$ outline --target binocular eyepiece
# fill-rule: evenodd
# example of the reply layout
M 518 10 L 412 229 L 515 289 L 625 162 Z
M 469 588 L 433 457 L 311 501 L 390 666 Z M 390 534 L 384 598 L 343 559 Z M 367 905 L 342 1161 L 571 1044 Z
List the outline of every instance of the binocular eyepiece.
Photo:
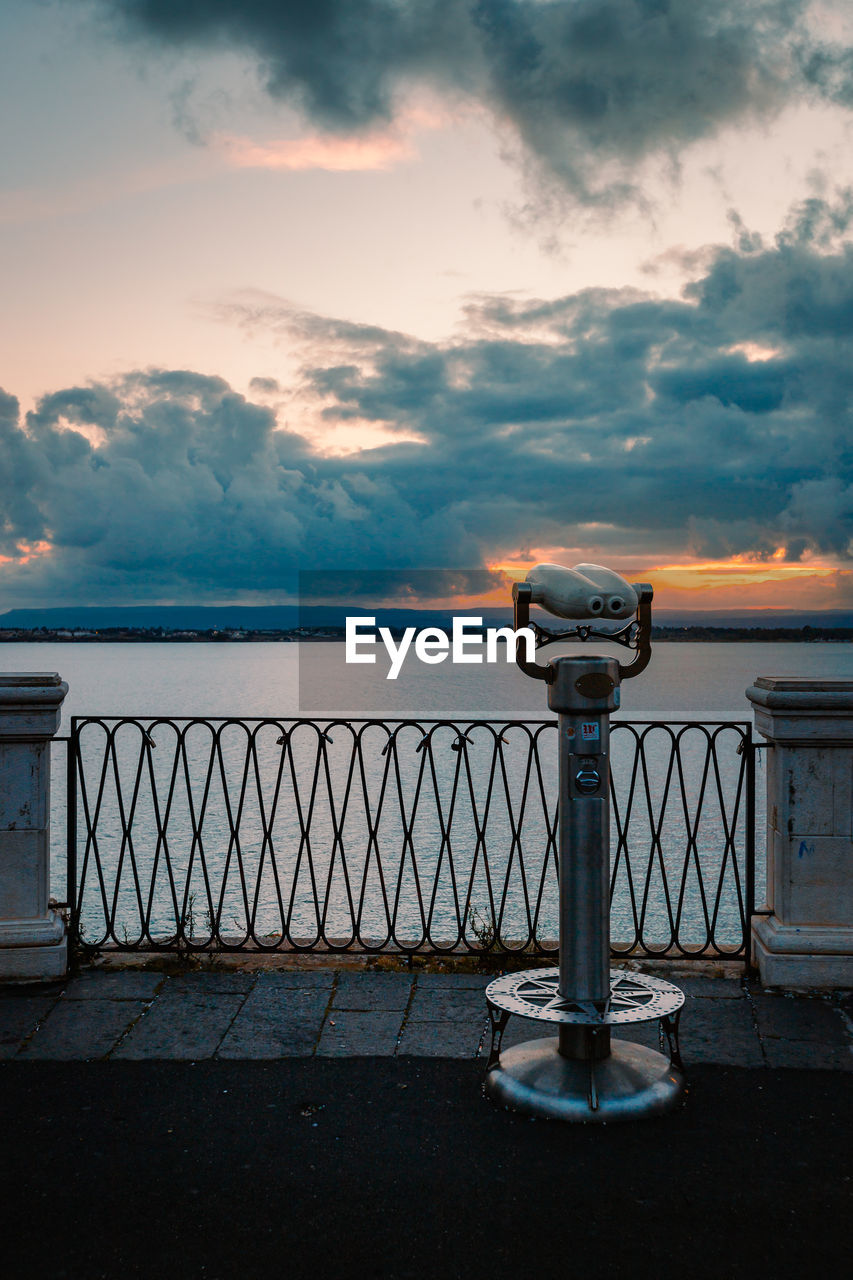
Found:
M 557 617 L 574 620 L 585 619 L 622 620 L 634 616 L 638 605 L 638 594 L 635 588 L 617 573 L 602 566 L 591 564 L 579 564 L 572 568 L 546 563 L 534 566 L 528 573 L 525 580 L 531 587 L 530 603 L 536 604 Z

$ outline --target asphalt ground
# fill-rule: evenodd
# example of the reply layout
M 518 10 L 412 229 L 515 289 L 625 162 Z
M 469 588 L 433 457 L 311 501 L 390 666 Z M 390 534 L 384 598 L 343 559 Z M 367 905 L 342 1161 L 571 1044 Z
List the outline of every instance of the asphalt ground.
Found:
M 357 1277 L 366 1280 L 547 1277 L 796 1277 L 849 1274 L 853 1242 L 851 1076 L 848 1072 L 700 1065 L 690 1069 L 684 1107 L 661 1118 L 601 1127 L 532 1120 L 498 1109 L 482 1095 L 483 1060 L 409 1057 L 312 1057 L 261 1061 L 6 1061 L 0 1065 L 0 1215 L 0 1268 L 4 1276 L 83 1280 L 126 1277 L 232 1280 L 236 1277 Z

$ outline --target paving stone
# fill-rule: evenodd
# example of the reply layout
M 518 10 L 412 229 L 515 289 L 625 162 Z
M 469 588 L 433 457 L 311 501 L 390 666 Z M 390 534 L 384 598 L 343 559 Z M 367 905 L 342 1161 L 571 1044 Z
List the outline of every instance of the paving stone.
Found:
M 336 1016 L 327 1018 L 316 1053 L 321 1056 L 392 1056 L 395 1052 L 403 1016 L 401 1012 L 381 1011 L 372 1013 L 340 1011 Z
M 146 1003 L 141 1000 L 101 1000 L 92 998 L 85 1002 L 60 1000 L 56 1003 L 32 1038 L 23 1048 L 18 1056 L 23 1058 L 65 1060 L 81 1060 L 105 1057 L 127 1029 L 145 1011 Z
M 408 1022 L 478 1021 L 486 1015 L 485 997 L 482 991 L 467 989 L 431 989 L 418 986 L 413 997 L 408 1016 Z
M 745 993 L 739 981 L 725 978 L 692 977 L 673 976 L 669 981 L 683 991 L 687 999 L 713 999 L 742 1000 L 746 999 Z
M 336 974 L 333 970 L 315 971 L 288 970 L 282 971 L 259 972 L 256 976 L 255 991 L 288 991 L 297 990 L 309 992 L 316 991 L 325 991 L 327 995 L 331 992 Z
M 321 1022 L 314 1028 L 303 1022 L 290 1022 L 271 1019 L 235 1029 L 228 1033 L 216 1053 L 217 1058 L 236 1060 L 249 1059 L 273 1060 L 282 1058 L 311 1056 L 315 1051 L 320 1033 Z
M 217 1059 L 238 1060 L 264 1060 L 268 1061 L 296 1057 L 310 1057 L 316 1052 L 318 1032 L 310 1032 L 302 1025 L 295 1025 L 290 1028 L 283 1024 L 275 1029 L 275 1037 L 265 1030 L 254 1036 L 244 1035 L 233 1039 L 227 1037 L 216 1054 Z
M 254 987 L 257 975 L 246 972 L 201 972 L 195 971 L 184 974 L 177 974 L 170 977 L 168 983 L 169 990 L 205 993 L 247 993 Z
M 250 1016 L 259 1011 L 270 1010 L 279 1011 L 293 1019 L 318 1017 L 322 1020 L 329 1006 L 331 995 L 331 989 L 316 988 L 311 990 L 289 989 L 269 990 L 263 987 L 257 987 L 248 995 L 238 1017 Z
M 496 975 L 437 973 L 423 973 L 417 975 L 417 986 L 419 990 L 442 989 L 446 988 L 462 990 L 467 988 L 483 991 Z
M 686 1006 L 680 1022 L 680 1037 L 681 1051 L 686 1067 L 701 1063 L 755 1067 L 764 1066 L 764 1060 L 759 1039 L 754 1027 L 748 1002 L 699 1000 Z
M 659 1024 L 656 1020 L 651 1022 L 632 1024 L 628 1024 L 620 1028 L 618 1036 L 614 1035 L 613 1040 L 619 1039 L 641 1045 L 663 1053 L 668 1058 L 669 1051 L 668 1045 L 661 1049 Z
M 511 1016 L 504 1031 L 501 1048 L 509 1048 L 518 1044 L 533 1040 L 552 1038 L 558 1036 L 558 1023 L 542 1022 L 517 1016 Z M 484 1052 L 488 1057 L 491 1040 L 491 1031 L 487 1025 L 485 1037 Z
M 795 1040 L 769 1038 L 763 1043 L 768 1066 L 772 1068 L 796 1068 L 853 1071 L 853 1050 L 849 1047 L 832 1044 L 820 1044 L 810 1040 L 799 1041 Z
M 398 1054 L 427 1057 L 475 1058 L 481 1048 L 485 1025 L 467 1024 L 456 1021 L 406 1024 L 399 1043 Z
M 45 981 L 37 980 L 11 981 L 5 982 L 0 979 L 0 999 L 28 999 L 38 997 L 59 997 L 63 992 L 67 983 L 67 978 L 58 978 Z
M 167 990 L 150 1007 L 146 1013 L 117 1046 L 111 1057 L 125 1059 L 199 1059 L 213 1057 L 246 997 L 235 993 L 198 993 Z
M 319 1039 L 330 993 L 320 987 L 310 991 L 288 989 L 268 990 L 255 987 L 240 1009 L 217 1052 L 218 1057 L 234 1059 L 245 1058 L 262 1058 L 271 1059 L 294 1056 L 306 1056 L 313 1053 Z
M 434 1057 L 468 1057 L 489 1050 L 484 992 L 493 975 L 293 969 L 255 973 L 186 971 L 173 976 L 150 970 L 102 970 L 95 967 L 64 983 L 0 990 L 0 1057 L 85 1059 L 109 1056 L 125 1058 L 281 1058 L 306 1055 L 384 1055 L 398 1053 Z M 847 1071 L 851 1069 L 850 1037 L 841 1006 L 820 998 L 792 997 L 756 991 L 750 1004 L 736 980 L 688 976 L 672 980 L 688 994 L 681 1025 L 682 1047 L 686 1065 L 713 1063 L 749 1066 L 808 1067 Z M 513 1017 L 504 1036 L 504 1046 L 557 1033 L 557 1026 Z M 658 1048 L 657 1023 L 624 1025 L 619 1037 Z M 335 982 L 335 1003 L 328 1012 Z M 760 1031 L 754 1030 L 753 1007 Z M 411 992 L 411 1009 L 403 1013 Z
M 65 987 L 63 998 L 67 1000 L 102 999 L 134 1000 L 143 999 L 152 999 L 160 987 L 170 980 L 161 972 L 153 971 L 125 970 L 106 972 L 95 970 L 85 972 L 70 980 Z
M 813 1041 L 828 1045 L 844 1046 L 848 1041 L 843 1021 L 838 1010 L 820 999 L 788 997 L 781 995 L 770 995 L 761 993 L 752 997 L 760 1034 L 764 1038 L 784 1038 L 799 1041 Z
M 38 996 L 30 997 L 0 998 L 0 1059 L 8 1058 L 16 1054 L 22 1041 L 26 1039 L 46 1016 L 57 1000 L 58 996 Z
M 366 1011 L 379 1010 L 396 1010 L 403 1011 L 407 1008 L 415 980 L 411 975 L 394 973 L 339 973 L 333 1004 L 333 1009 Z

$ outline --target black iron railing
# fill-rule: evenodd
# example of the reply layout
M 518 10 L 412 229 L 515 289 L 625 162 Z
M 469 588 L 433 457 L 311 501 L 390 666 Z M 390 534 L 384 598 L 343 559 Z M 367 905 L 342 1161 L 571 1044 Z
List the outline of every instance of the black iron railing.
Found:
M 85 950 L 190 951 L 241 949 L 413 954 L 518 953 L 554 955 L 557 947 L 557 814 L 556 721 L 316 721 L 284 719 L 74 717 L 70 727 L 68 785 L 68 895 L 75 938 Z M 754 906 L 754 770 L 750 725 L 739 723 L 614 723 L 611 742 L 611 932 L 615 954 L 748 957 L 748 923 Z

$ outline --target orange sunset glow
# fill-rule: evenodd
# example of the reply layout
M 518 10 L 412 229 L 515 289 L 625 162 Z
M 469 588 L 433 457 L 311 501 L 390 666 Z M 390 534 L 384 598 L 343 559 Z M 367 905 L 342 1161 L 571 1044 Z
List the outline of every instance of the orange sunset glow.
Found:
M 724 560 L 654 564 L 647 566 L 614 562 L 612 566 L 630 581 L 648 581 L 655 588 L 655 607 L 690 611 L 753 610 L 757 613 L 769 610 L 818 610 L 849 609 L 853 600 L 853 571 L 815 562 L 789 563 L 777 556 L 760 563 L 740 556 Z M 496 564 L 489 567 L 506 575 L 507 584 L 522 579 L 529 568 L 541 560 L 537 558 L 526 563 Z M 570 565 L 578 562 L 578 558 L 552 553 L 553 562 Z M 489 604 L 499 604 L 501 592 L 496 591 L 489 596 Z M 596 562 L 592 555 L 586 562 Z
M 48 541 L 41 540 L 33 543 L 21 542 L 17 544 L 15 556 L 0 555 L 0 565 L 24 565 L 35 559 L 49 555 L 53 549 Z
M 667 562 L 651 565 L 614 559 L 610 566 L 631 582 L 650 582 L 655 590 L 655 608 L 693 613 L 726 611 L 751 611 L 759 615 L 771 612 L 849 610 L 853 605 L 853 571 L 817 562 L 787 562 L 778 555 L 761 562 L 737 556 L 726 560 Z M 571 566 L 580 563 L 608 563 L 608 557 L 571 549 L 570 553 L 551 548 L 547 553 L 487 566 L 495 580 L 491 590 L 473 595 L 464 593 L 410 601 L 422 607 L 474 611 L 478 609 L 507 607 L 511 598 L 512 583 L 523 579 L 533 564 L 548 562 Z

